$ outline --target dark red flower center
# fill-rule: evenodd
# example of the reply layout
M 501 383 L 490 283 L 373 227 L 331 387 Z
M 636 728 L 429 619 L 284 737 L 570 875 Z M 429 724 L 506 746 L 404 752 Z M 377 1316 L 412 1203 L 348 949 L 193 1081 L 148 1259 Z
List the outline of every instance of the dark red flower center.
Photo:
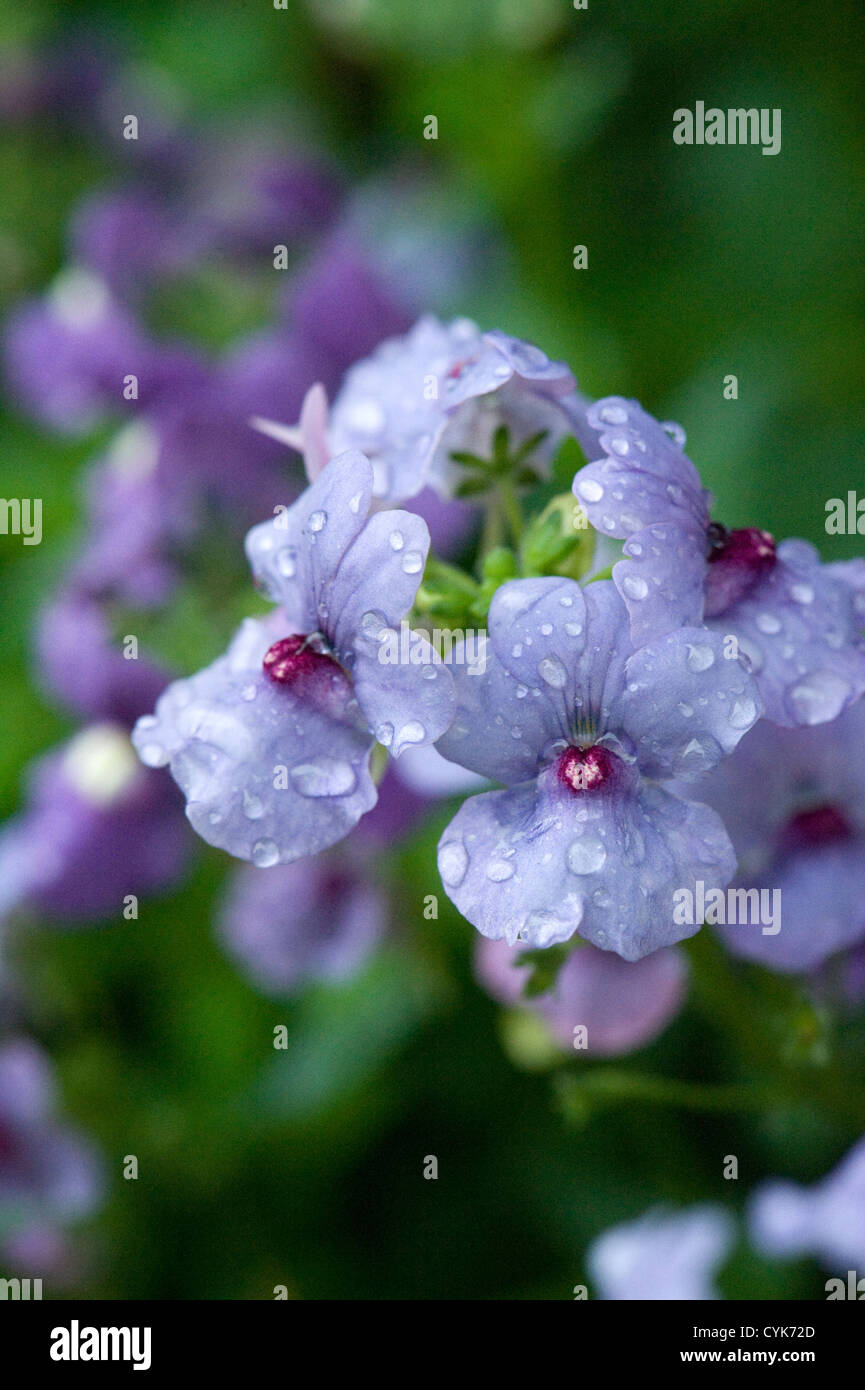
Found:
M 598 790 L 610 781 L 614 773 L 617 760 L 615 756 L 602 746 L 596 745 L 586 749 L 571 746 L 562 753 L 556 765 L 558 780 L 573 793 Z
M 800 811 L 793 815 L 784 828 L 781 838 L 781 846 L 784 851 L 792 852 L 820 848 L 833 844 L 838 844 L 853 837 L 854 831 L 843 812 L 831 804 L 824 804 Z
M 338 664 L 322 647 L 322 640 L 318 634 L 307 636 L 297 634 L 280 639 L 269 648 L 263 659 L 263 670 L 270 680 L 279 685 L 291 685 L 299 678 L 341 669 Z
M 730 531 L 719 523 L 712 523 L 707 530 L 707 572 L 705 584 L 705 616 L 710 617 L 718 616 L 739 601 L 772 569 L 776 562 L 776 545 L 771 533 L 755 528 L 747 528 Z

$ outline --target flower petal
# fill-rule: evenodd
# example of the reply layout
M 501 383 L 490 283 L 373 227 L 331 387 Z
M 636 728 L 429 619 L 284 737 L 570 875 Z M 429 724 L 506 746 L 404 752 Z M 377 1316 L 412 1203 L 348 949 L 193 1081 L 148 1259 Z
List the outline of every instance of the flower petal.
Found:
M 278 610 L 265 621 L 246 619 L 225 655 L 189 679 L 173 683 L 158 701 L 155 715 L 139 720 L 132 737 L 143 761 L 152 767 L 167 763 L 187 798 L 186 817 L 205 840 L 263 868 L 315 853 L 345 836 L 377 798 L 367 764 L 373 741 L 360 718 L 349 682 L 341 671 L 315 673 L 306 689 L 275 686 L 262 672 L 262 659 L 271 644 L 285 632 L 285 618 Z
M 694 892 L 699 879 L 707 888 L 726 886 L 736 869 L 732 848 L 720 819 L 707 807 L 678 799 L 660 787 L 649 785 L 630 791 L 573 794 L 559 785 L 551 769 L 537 781 L 502 792 L 484 793 L 465 802 L 441 837 L 438 853 L 439 868 L 446 891 L 458 908 L 486 937 L 544 947 L 567 940 L 579 929 L 580 936 L 631 961 L 694 934 L 700 925 L 674 922 L 674 894 L 682 887 Z
M 695 777 L 715 766 L 721 757 L 734 749 L 744 734 L 757 722 L 762 708 L 756 685 L 740 661 L 726 658 L 724 638 L 704 628 L 683 628 L 637 651 L 627 663 L 627 689 L 622 698 L 622 724 L 637 746 L 640 769 L 648 777 Z

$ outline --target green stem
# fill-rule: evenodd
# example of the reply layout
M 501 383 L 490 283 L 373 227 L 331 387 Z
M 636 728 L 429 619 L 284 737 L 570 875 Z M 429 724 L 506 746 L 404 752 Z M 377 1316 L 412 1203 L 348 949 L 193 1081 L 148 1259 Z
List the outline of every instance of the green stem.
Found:
M 511 533 L 511 538 L 515 546 L 518 546 L 522 537 L 523 527 L 523 519 L 516 492 L 512 482 L 507 477 L 500 477 L 497 481 L 497 487 L 503 513 Z

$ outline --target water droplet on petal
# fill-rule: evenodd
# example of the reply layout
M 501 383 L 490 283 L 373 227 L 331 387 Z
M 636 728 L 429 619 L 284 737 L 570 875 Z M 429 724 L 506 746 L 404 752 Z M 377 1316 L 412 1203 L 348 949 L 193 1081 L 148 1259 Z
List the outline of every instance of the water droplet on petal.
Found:
M 421 552 L 417 551 L 410 551 L 405 554 L 402 564 L 402 568 L 405 573 L 410 575 L 420 573 L 423 568 L 424 561 Z
M 789 700 L 799 721 L 807 725 L 819 724 L 836 718 L 854 693 L 847 681 L 829 671 L 819 671 L 811 675 L 789 690 Z
M 311 798 L 341 796 L 354 791 L 357 781 L 355 770 L 349 762 L 343 759 L 323 755 L 295 766 L 290 773 L 292 783 L 300 794 Z
M 494 882 L 503 882 L 511 878 L 514 873 L 514 865 L 505 859 L 493 859 L 487 864 L 486 871 L 487 878 Z
M 781 631 L 782 624 L 778 618 L 773 614 L 769 612 L 760 612 L 756 618 L 756 626 L 762 632 L 768 635 L 774 635 Z
M 796 583 L 791 586 L 790 593 L 794 601 L 802 605 L 808 605 L 814 601 L 814 590 L 812 586 L 806 583 Z
M 277 569 L 282 576 L 286 578 L 295 578 L 297 571 L 297 553 L 296 549 L 287 546 L 282 548 L 277 552 L 276 559 L 276 565 Z
M 600 501 L 604 494 L 604 490 L 601 484 L 592 478 L 588 478 L 579 482 L 577 490 L 580 496 L 585 500 L 591 503 Z
M 714 663 L 714 652 L 710 646 L 699 644 L 687 644 L 687 664 L 690 670 L 696 673 L 709 669 Z
M 279 850 L 275 842 L 270 839 L 263 839 L 256 842 L 252 848 L 252 861 L 258 868 L 268 868 L 279 862 Z
M 317 510 L 310 514 L 308 522 L 310 530 L 314 533 L 320 533 L 326 525 L 327 520 L 327 516 L 325 512 L 321 510 Z
M 648 595 L 648 586 L 646 582 L 642 577 L 629 575 L 624 578 L 622 584 L 622 588 L 625 594 L 630 598 L 634 600 L 642 600 Z
M 399 731 L 394 741 L 393 750 L 396 757 L 406 747 L 423 743 L 427 736 L 426 727 L 419 721 L 413 720 L 406 723 Z
M 401 551 L 405 543 L 403 533 L 397 529 L 390 533 L 389 541 L 391 548 L 395 551 Z
M 242 804 L 243 814 L 247 819 L 254 820 L 261 818 L 264 813 L 264 805 L 261 798 L 244 790 L 243 795 Z
M 567 681 L 567 673 L 563 663 L 557 656 L 547 656 L 538 663 L 537 671 L 541 678 L 546 684 L 555 689 L 562 689 Z
M 468 865 L 468 856 L 464 847 L 460 841 L 452 841 L 440 846 L 438 853 L 438 865 L 440 874 L 443 881 L 448 887 L 456 887 L 463 881 Z
M 754 701 L 749 698 L 744 698 L 735 702 L 729 716 L 731 727 L 738 729 L 747 729 L 755 722 L 757 715 L 757 709 Z
M 169 760 L 168 756 L 164 748 L 156 742 L 149 742 L 140 747 L 139 754 L 142 762 L 149 767 L 155 768 L 165 766 Z
M 568 850 L 566 857 L 569 870 L 573 873 L 579 875 L 584 875 L 598 872 L 606 862 L 607 854 L 606 848 L 598 838 L 593 836 L 585 836 L 573 841 Z

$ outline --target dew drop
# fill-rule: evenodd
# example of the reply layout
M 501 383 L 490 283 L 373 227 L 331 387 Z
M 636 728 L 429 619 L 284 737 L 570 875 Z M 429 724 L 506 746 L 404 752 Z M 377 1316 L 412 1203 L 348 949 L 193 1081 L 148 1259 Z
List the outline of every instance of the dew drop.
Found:
M 452 841 L 440 846 L 438 853 L 438 865 L 440 874 L 443 881 L 448 887 L 457 887 L 465 877 L 468 865 L 468 856 L 464 847 L 460 841 Z
M 537 670 L 541 678 L 546 684 L 555 689 L 562 689 L 567 681 L 567 672 L 561 660 L 556 656 L 549 656 L 542 659 L 538 664 Z
M 252 861 L 258 868 L 268 868 L 279 862 L 279 851 L 275 842 L 270 839 L 263 839 L 256 842 L 252 848 Z
M 687 644 L 687 664 L 690 670 L 696 673 L 709 669 L 714 663 L 714 652 L 710 646 L 699 644 Z
M 585 875 L 597 872 L 601 869 L 606 861 L 607 853 L 605 846 L 596 836 L 585 836 L 573 841 L 568 849 L 566 857 L 569 870 L 576 875 Z
M 622 586 L 624 593 L 630 598 L 634 600 L 642 600 L 648 595 L 648 586 L 646 582 L 642 577 L 629 575 L 623 580 Z
M 767 612 L 762 612 L 757 615 L 756 622 L 757 628 L 763 633 L 769 635 L 774 635 L 781 631 L 782 625 L 780 621 L 774 614 Z
M 301 795 L 313 798 L 339 796 L 346 795 L 355 789 L 357 781 L 355 770 L 349 762 L 343 759 L 323 755 L 295 766 L 290 773 L 292 783 Z
M 601 484 L 591 478 L 587 478 L 578 485 L 578 491 L 580 496 L 585 500 L 591 503 L 600 501 L 604 494 L 604 490 Z

